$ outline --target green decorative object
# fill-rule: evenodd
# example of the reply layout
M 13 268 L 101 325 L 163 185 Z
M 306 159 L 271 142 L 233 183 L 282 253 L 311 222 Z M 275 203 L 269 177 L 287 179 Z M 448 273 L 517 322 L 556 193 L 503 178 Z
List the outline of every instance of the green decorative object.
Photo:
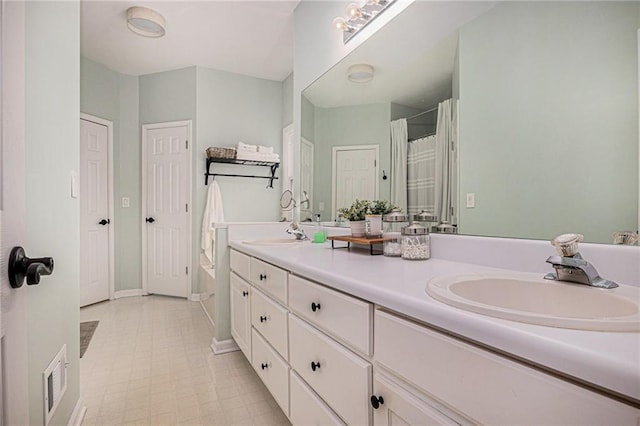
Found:
M 365 215 L 369 213 L 370 203 L 369 201 L 356 199 L 349 208 L 341 208 L 338 210 L 339 216 L 347 220 L 352 221 L 361 221 L 365 220 Z
M 399 208 L 387 200 L 375 200 L 370 203 L 369 213 L 373 215 L 385 215 L 389 213 L 394 209 Z

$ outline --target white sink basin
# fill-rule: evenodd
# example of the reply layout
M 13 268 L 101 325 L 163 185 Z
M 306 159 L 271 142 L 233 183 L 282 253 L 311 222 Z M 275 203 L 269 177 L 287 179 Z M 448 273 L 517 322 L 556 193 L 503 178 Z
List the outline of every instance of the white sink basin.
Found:
M 475 274 L 441 277 L 429 281 L 426 290 L 429 295 L 439 301 L 458 308 L 494 317 L 521 322 L 556 327 L 600 331 L 640 331 L 640 288 L 622 285 L 614 289 L 601 289 L 578 284 L 545 280 L 537 274 Z
M 310 240 L 297 240 L 294 238 L 283 238 L 281 239 L 267 239 L 253 240 L 243 241 L 244 244 L 255 245 L 296 245 L 310 242 Z

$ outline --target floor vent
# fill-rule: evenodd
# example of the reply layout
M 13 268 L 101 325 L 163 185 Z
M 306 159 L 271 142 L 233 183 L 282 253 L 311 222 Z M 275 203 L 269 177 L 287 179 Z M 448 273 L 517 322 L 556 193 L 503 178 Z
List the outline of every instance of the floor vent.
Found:
M 67 388 L 67 353 L 65 344 L 51 362 L 43 374 L 44 396 L 44 403 L 45 425 L 49 423 Z

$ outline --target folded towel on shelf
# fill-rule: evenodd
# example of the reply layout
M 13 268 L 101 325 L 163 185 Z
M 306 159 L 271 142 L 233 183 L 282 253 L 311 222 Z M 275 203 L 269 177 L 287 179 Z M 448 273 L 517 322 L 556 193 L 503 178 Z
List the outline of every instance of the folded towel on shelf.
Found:
M 268 147 L 260 145 L 258 145 L 258 152 L 260 153 L 273 154 L 274 152 L 274 151 L 273 147 Z
M 252 152 L 238 151 L 237 158 L 239 160 L 255 161 L 270 162 L 274 162 L 279 163 L 280 159 L 278 154 L 269 154 L 256 152 Z
M 258 151 L 258 147 L 259 146 L 255 145 L 246 144 L 242 142 L 238 142 L 238 146 L 237 149 L 240 153 L 240 151 L 245 152 L 256 152 Z

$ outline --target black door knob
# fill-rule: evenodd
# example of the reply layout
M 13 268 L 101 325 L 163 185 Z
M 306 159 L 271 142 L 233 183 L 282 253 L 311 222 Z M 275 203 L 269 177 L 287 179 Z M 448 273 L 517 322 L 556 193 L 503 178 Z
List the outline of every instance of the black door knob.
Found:
M 313 362 L 312 360 L 311 365 L 312 371 L 314 371 L 314 372 L 318 369 L 320 368 L 320 363 L 318 362 Z
M 39 284 L 41 275 L 52 275 L 54 264 L 53 258 L 49 257 L 31 259 L 26 256 L 23 247 L 15 246 L 11 251 L 9 259 L 8 270 L 10 285 L 14 288 L 20 288 L 24 283 L 25 276 L 28 285 Z
M 262 363 L 261 365 L 261 369 L 264 370 L 268 368 L 270 366 L 266 363 Z
M 260 274 L 259 277 L 260 280 L 265 280 L 267 279 L 267 275 L 265 274 Z
M 380 405 L 382 405 L 384 404 L 384 400 L 382 396 L 377 397 L 379 396 L 372 395 L 370 399 L 372 405 L 374 409 L 378 409 Z
M 155 222 L 155 219 L 152 217 L 147 217 L 146 220 L 147 223 L 151 223 Z
M 104 226 L 110 223 L 110 220 L 108 219 L 103 219 L 97 223 L 99 223 L 99 224 Z
M 311 305 L 311 308 L 313 312 L 315 312 L 321 308 L 321 305 L 318 303 L 313 302 Z
M 260 318 L 259 318 L 261 323 L 265 322 L 269 319 L 268 318 L 267 316 L 260 316 Z
M 245 291 L 242 292 L 244 293 L 242 293 L 244 297 L 248 296 L 249 292 Z

